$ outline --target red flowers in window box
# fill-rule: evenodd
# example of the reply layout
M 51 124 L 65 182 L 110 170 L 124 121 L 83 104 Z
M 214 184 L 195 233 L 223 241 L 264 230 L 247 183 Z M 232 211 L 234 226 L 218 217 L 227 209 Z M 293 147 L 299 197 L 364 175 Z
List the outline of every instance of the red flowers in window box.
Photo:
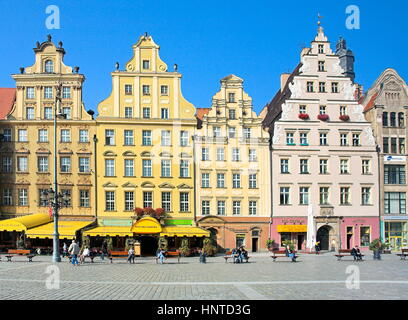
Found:
M 162 208 L 157 208 L 155 211 L 157 219 L 158 218 L 159 218 L 165 215 L 165 210 Z
M 304 113 L 300 113 L 299 116 L 300 119 L 305 120 L 309 119 L 309 115 Z
M 143 210 L 146 215 L 154 216 L 156 212 L 152 207 L 147 207 L 143 209 Z
M 317 118 L 322 121 L 327 121 L 329 118 L 330 117 L 326 114 L 319 114 Z
M 134 209 L 134 212 L 137 214 L 135 215 L 139 217 L 143 216 L 144 212 L 145 211 L 141 208 L 138 208 L 138 207 Z
M 347 115 L 342 115 L 338 118 L 343 121 L 347 121 L 351 118 Z

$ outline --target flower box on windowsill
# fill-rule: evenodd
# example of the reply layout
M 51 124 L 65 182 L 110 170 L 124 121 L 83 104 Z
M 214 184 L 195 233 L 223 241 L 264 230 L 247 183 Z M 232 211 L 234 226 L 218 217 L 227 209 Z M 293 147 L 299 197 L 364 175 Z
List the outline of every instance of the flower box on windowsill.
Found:
M 351 118 L 347 115 L 342 115 L 338 118 L 343 121 L 347 121 Z
M 295 146 L 297 144 L 293 143 L 287 143 L 288 146 Z
M 301 143 L 300 146 L 309 146 L 309 144 L 307 143 Z
M 317 118 L 322 121 L 326 121 L 329 120 L 329 116 L 326 114 L 319 114 Z
M 309 115 L 304 113 L 300 113 L 299 116 L 300 119 L 304 120 L 308 120 L 309 119 Z

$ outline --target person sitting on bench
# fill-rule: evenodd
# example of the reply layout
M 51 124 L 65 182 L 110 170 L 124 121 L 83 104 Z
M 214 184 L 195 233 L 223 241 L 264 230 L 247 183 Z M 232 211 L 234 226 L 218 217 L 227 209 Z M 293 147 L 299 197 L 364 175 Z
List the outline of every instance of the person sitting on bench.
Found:
M 362 256 L 359 248 L 357 245 L 351 250 L 351 254 L 354 258 L 354 260 L 362 260 Z
M 90 251 L 88 247 L 85 247 L 83 251 L 82 255 L 80 255 L 80 263 L 84 263 L 85 261 L 85 257 L 89 257 L 90 255 Z

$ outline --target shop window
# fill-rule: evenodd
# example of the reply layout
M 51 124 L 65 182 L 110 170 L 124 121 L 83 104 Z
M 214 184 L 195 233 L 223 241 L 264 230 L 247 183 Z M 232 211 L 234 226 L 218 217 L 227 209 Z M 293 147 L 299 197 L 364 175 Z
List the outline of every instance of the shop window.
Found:
M 292 240 L 291 239 L 291 233 L 281 233 L 281 247 L 285 247 L 284 246 L 283 242 L 288 241 Z
M 245 234 L 237 234 L 236 237 L 236 247 L 238 248 L 242 246 L 245 246 Z
M 363 246 L 369 246 L 370 242 L 370 227 L 361 227 L 360 230 L 360 245 Z

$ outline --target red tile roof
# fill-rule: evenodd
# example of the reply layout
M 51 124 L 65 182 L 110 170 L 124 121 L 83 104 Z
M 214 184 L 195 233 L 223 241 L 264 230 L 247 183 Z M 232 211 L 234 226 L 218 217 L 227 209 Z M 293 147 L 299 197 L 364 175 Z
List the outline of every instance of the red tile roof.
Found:
M 364 112 L 366 112 L 373 108 L 375 104 L 375 101 L 378 95 L 378 92 L 376 92 L 371 98 L 367 104 L 364 108 Z
M 6 117 L 10 112 L 13 106 L 15 100 L 16 94 L 16 89 L 14 88 L 0 88 L 0 119 L 5 119 Z
M 204 116 L 204 115 L 208 114 L 211 109 L 212 108 L 197 108 L 196 117 L 197 118 L 201 120 L 203 120 Z

